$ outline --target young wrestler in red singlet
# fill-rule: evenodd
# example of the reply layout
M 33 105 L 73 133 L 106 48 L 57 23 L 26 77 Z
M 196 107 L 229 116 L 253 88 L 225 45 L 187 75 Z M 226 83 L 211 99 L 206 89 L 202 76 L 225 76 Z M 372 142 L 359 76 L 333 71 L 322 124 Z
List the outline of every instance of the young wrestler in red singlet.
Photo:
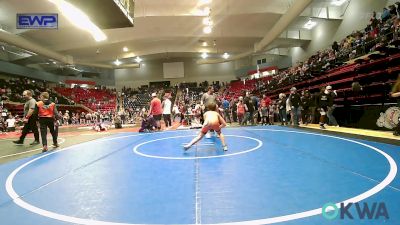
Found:
M 204 115 L 204 121 L 203 126 L 198 136 L 193 139 L 188 145 L 184 146 L 184 149 L 187 150 L 193 145 L 202 139 L 206 133 L 210 130 L 214 130 L 218 134 L 223 146 L 223 150 L 226 151 L 228 150 L 227 144 L 226 146 L 224 135 L 221 132 L 221 128 L 225 127 L 226 126 L 226 122 L 225 121 L 217 111 L 216 113 L 216 107 L 217 107 L 215 103 L 209 103 L 207 107 L 208 107 L 209 112 L 208 110 Z

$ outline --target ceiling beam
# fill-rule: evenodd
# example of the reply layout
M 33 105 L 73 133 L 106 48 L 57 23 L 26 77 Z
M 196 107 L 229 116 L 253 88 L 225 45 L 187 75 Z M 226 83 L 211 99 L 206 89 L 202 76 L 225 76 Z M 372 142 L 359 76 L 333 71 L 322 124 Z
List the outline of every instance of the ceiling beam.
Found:
M 276 39 L 307 7 L 313 0 L 296 0 L 292 5 L 287 11 L 270 30 L 259 43 L 254 44 L 254 50 L 245 52 L 241 54 L 236 55 L 230 58 L 229 61 L 239 59 L 250 55 L 257 52 L 261 51 Z M 197 63 L 200 64 L 208 64 L 219 63 L 224 62 L 229 60 L 215 59 L 214 60 L 208 59 L 210 60 L 198 60 Z

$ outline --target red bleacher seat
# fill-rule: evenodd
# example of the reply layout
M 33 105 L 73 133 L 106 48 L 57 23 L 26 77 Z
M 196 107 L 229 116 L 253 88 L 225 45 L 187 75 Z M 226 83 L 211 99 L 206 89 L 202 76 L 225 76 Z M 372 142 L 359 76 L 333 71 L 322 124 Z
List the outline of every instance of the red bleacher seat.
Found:
M 77 103 L 82 104 L 91 109 L 97 111 L 97 110 L 104 111 L 110 111 L 115 110 L 116 106 L 116 95 L 113 93 L 111 93 L 107 90 L 94 89 L 72 88 L 62 88 L 58 87 L 54 89 L 59 93 L 73 100 Z

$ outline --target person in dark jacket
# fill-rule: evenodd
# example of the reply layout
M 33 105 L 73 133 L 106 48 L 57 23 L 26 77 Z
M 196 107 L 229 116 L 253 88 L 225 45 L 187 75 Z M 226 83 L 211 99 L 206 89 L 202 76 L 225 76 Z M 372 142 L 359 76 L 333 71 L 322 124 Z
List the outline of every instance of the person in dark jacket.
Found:
M 245 110 L 246 110 L 244 119 L 242 123 L 244 125 L 246 125 L 248 121 L 250 121 L 252 126 L 253 124 L 254 126 L 254 120 L 255 104 L 253 101 L 253 99 L 250 92 L 247 92 L 246 95 L 245 99 L 244 97 Z
M 289 96 L 289 102 L 291 109 L 292 118 L 293 124 L 294 126 L 298 126 L 299 124 L 300 109 L 301 103 L 301 98 L 297 91 L 296 87 L 293 87 L 290 89 L 291 93 Z
M 320 93 L 317 98 L 317 106 L 318 110 L 320 113 L 320 122 L 319 120 L 320 128 L 322 129 L 326 129 L 325 126 L 328 108 L 331 105 L 333 105 L 333 101 L 332 96 L 325 88 L 322 88 Z
M 310 123 L 312 123 L 312 116 L 310 108 L 313 104 L 314 106 L 312 97 L 309 91 L 307 90 L 305 90 L 301 98 L 301 103 L 303 111 L 302 112 L 302 118 L 303 124 L 307 125 Z

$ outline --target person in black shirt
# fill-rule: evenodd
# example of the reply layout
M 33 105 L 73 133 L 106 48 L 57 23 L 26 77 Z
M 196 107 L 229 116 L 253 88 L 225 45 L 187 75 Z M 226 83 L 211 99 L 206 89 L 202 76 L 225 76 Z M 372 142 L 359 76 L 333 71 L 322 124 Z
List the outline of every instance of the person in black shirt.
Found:
M 245 110 L 246 110 L 244 119 L 242 123 L 243 123 L 245 126 L 250 119 L 251 125 L 254 125 L 254 114 L 255 108 L 254 103 L 252 99 L 251 95 L 248 91 L 246 94 L 246 97 L 244 99 Z
M 308 90 L 305 90 L 301 98 L 301 104 L 303 109 L 302 114 L 302 118 L 303 124 L 307 125 L 312 122 L 312 117 L 310 108 L 313 104 L 313 100 Z
M 293 87 L 290 89 L 291 93 L 289 96 L 289 103 L 291 108 L 291 112 L 293 120 L 292 119 L 294 127 L 299 125 L 299 119 L 301 102 L 301 98 L 299 94 L 297 93 L 297 89 L 294 87 Z
M 333 104 L 333 102 L 332 95 L 324 88 L 322 88 L 320 93 L 317 98 L 317 106 L 321 116 L 320 117 L 320 122 L 319 120 L 320 128 L 322 129 L 326 129 L 325 126 L 328 108 L 328 106 Z

